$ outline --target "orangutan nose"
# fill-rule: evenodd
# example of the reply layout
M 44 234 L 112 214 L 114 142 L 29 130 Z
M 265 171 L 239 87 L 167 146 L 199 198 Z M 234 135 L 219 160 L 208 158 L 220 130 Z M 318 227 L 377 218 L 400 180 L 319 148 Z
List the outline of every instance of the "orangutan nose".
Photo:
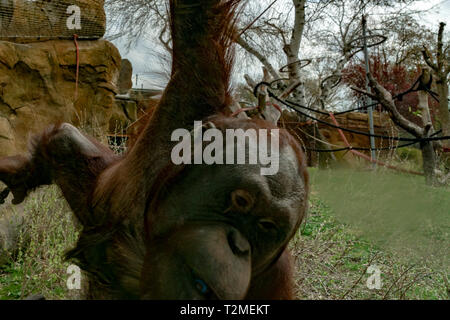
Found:
M 229 245 L 233 253 L 237 256 L 242 257 L 249 256 L 250 254 L 250 245 L 246 239 L 244 238 L 240 232 L 234 229 L 229 231 L 227 237 Z

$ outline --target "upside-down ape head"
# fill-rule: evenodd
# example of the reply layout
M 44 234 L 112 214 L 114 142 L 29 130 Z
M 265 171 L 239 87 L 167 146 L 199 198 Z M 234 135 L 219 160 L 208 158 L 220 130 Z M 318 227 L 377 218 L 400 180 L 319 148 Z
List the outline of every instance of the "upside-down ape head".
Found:
M 88 299 L 111 299 L 289 299 L 293 298 L 293 268 L 288 243 L 297 231 L 307 209 L 308 179 L 304 156 L 298 143 L 286 132 L 265 121 L 226 117 L 231 98 L 229 85 L 232 57 L 231 45 L 238 0 L 170 0 L 173 63 L 171 79 L 152 117 L 134 145 L 124 157 L 120 158 L 70 125 L 64 124 L 52 128 L 37 138 L 28 156 L 17 156 L 0 159 L 0 178 L 17 197 L 16 202 L 21 202 L 29 191 L 43 184 L 56 183 L 83 227 L 76 247 L 67 254 L 88 274 L 89 286 Z M 259 133 L 257 141 L 267 141 L 266 149 L 277 169 L 272 174 L 263 175 L 261 170 L 267 166 L 251 139 L 244 143 L 245 161 L 225 164 L 176 164 L 170 153 L 178 143 L 172 140 L 172 133 L 181 127 L 195 136 L 194 121 L 202 121 L 225 137 L 229 129 L 254 130 Z M 221 152 L 224 158 L 239 151 L 233 141 L 227 139 Z M 256 162 L 248 161 L 256 151 L 259 155 Z M 202 148 L 207 140 L 200 141 Z
M 227 299 L 260 298 L 292 298 L 291 283 L 285 281 L 291 274 L 289 255 L 286 246 L 297 230 L 305 214 L 308 188 L 308 178 L 305 167 L 304 157 L 298 144 L 286 131 L 280 131 L 279 170 L 275 175 L 261 175 L 261 164 L 229 165 L 194 165 L 178 166 L 170 164 L 161 174 L 149 200 L 145 224 L 147 229 L 147 253 L 142 271 L 141 293 L 143 298 L 178 298 L 182 299 L 197 298 Z M 240 120 L 218 116 L 208 119 L 215 129 L 224 134 L 227 129 L 267 130 L 267 136 L 271 136 L 271 130 L 279 130 L 269 123 L 261 120 Z M 246 148 L 247 161 L 255 147 L 247 143 Z

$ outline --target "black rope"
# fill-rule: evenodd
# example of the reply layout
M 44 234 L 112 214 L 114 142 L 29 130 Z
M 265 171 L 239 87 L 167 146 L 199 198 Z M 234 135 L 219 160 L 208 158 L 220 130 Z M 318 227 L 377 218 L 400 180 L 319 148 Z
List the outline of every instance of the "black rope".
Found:
M 305 106 L 301 106 L 301 108 L 308 110 L 312 112 L 313 112 L 324 115 L 330 117 L 329 112 L 325 112 L 323 111 L 313 109 Z M 293 105 L 297 105 L 298 104 L 292 101 L 286 100 L 286 102 Z
M 377 102 L 372 104 L 348 110 L 336 113 L 333 114 L 337 115 L 341 115 L 352 112 L 366 109 L 370 107 L 375 106 L 379 104 L 379 102 Z M 302 108 L 328 117 L 330 116 L 328 112 L 320 111 L 322 110 L 317 110 L 304 106 L 303 106 L 297 105 Z M 256 91 L 261 85 L 265 85 L 272 89 L 274 89 L 271 85 L 275 82 L 270 83 L 264 82 L 260 82 L 255 88 Z M 296 105 L 296 103 L 288 100 L 285 101 L 287 102 Z M 275 80 L 275 81 L 284 80 L 286 79 L 277 79 L 279 80 Z
M 426 89 L 426 91 L 430 94 L 432 98 L 434 98 L 435 101 L 439 103 L 440 102 L 438 96 L 438 94 L 433 91 L 429 89 Z
M 361 107 L 340 112 L 334 113 L 334 115 L 341 115 L 352 112 L 357 111 L 364 110 L 370 107 L 376 106 L 381 103 L 377 102 L 376 102 L 362 107 Z M 417 80 L 410 89 L 397 95 L 393 96 L 393 100 L 402 99 L 403 96 L 409 93 L 420 91 L 412 88 L 417 84 L 418 80 Z M 439 99 L 436 97 L 436 93 L 430 90 L 426 90 L 430 95 L 433 99 L 439 103 Z
M 379 101 L 371 104 L 356 108 L 340 112 L 334 113 L 335 116 L 337 116 L 357 111 L 365 110 L 372 107 L 379 105 Z M 402 97 L 409 93 L 419 91 L 413 88 L 419 83 L 419 77 L 410 88 L 403 92 L 393 96 L 393 100 L 402 99 Z M 264 82 L 259 83 L 256 88 L 259 88 L 259 86 L 264 85 L 268 86 L 270 89 L 275 90 L 272 86 L 275 82 L 283 80 L 290 80 L 286 78 L 280 78 L 270 83 Z M 313 109 L 305 106 L 300 106 L 304 109 L 329 117 L 329 113 L 318 110 Z M 439 102 L 439 100 L 436 96 L 437 94 L 430 90 L 425 90 L 430 94 L 432 98 Z M 294 105 L 297 103 L 287 100 L 285 101 Z
M 416 138 L 411 138 L 393 137 L 375 134 L 372 134 L 360 131 L 350 129 L 338 126 L 335 125 L 307 114 L 290 105 L 287 101 L 282 100 L 279 98 L 269 90 L 267 90 L 269 97 L 274 99 L 280 103 L 302 115 L 318 122 L 334 128 L 343 130 L 351 133 L 377 138 L 397 141 L 412 142 L 416 143 L 421 142 L 449 140 L 450 136 L 438 137 Z M 316 111 L 316 110 L 306 107 L 296 103 L 290 102 L 290 103 L 299 108 Z M 254 94 L 256 94 L 258 89 L 262 85 L 268 85 L 268 82 L 261 82 L 254 88 Z
M 338 149 L 329 149 L 331 150 L 325 149 L 313 149 L 307 148 L 305 147 L 306 150 L 314 152 L 332 152 L 347 151 L 351 150 L 362 151 L 384 151 L 393 150 L 401 148 L 410 146 L 416 144 L 416 142 L 412 142 L 399 146 L 388 147 L 382 148 L 377 148 L 373 149 L 360 147 L 346 147 Z
M 414 143 L 423 142 L 434 141 L 449 140 L 450 136 L 440 137 L 416 138 L 410 138 L 394 137 L 375 134 L 372 134 L 360 131 L 350 129 L 334 125 L 323 120 L 316 118 L 301 111 L 283 101 L 274 95 L 269 91 L 269 96 L 273 98 L 277 101 L 281 103 L 299 113 L 311 119 L 331 127 L 352 133 L 362 135 L 369 137 L 391 140 L 409 142 L 416 142 Z M 300 105 L 294 104 L 298 107 Z
M 419 91 L 419 89 L 418 88 L 414 89 L 414 87 L 418 84 L 420 80 L 420 75 L 419 77 L 410 88 L 405 91 L 394 96 L 393 95 L 393 100 L 400 100 L 406 95 L 410 93 Z M 348 110 L 340 112 L 335 113 L 333 114 L 337 116 L 352 112 L 368 109 L 368 108 L 376 106 L 380 103 L 376 102 L 369 105 L 365 105 L 365 106 Z M 432 90 L 426 89 L 426 90 L 430 95 L 433 99 L 439 103 L 439 101 L 437 93 L 433 92 Z M 321 114 L 325 114 L 325 113 L 315 110 L 313 111 Z M 329 113 L 325 115 L 329 116 Z M 290 103 L 292 102 L 285 100 Z
M 375 102 L 377 103 L 372 103 L 372 104 L 361 107 L 348 110 L 340 112 L 334 113 L 335 116 L 343 115 L 344 114 L 367 109 L 367 108 L 375 106 L 379 104 L 379 102 Z M 329 114 L 328 115 L 329 117 Z
M 313 149 L 305 147 L 304 148 L 305 150 L 313 152 L 332 152 L 347 151 L 351 150 L 362 151 L 386 151 L 398 149 L 411 146 L 417 144 L 417 142 L 412 142 L 410 143 L 409 143 L 397 146 L 379 148 L 371 149 L 372 148 L 354 147 L 347 147 L 336 149 Z M 435 136 L 441 133 L 442 131 L 441 129 L 430 136 L 431 137 Z

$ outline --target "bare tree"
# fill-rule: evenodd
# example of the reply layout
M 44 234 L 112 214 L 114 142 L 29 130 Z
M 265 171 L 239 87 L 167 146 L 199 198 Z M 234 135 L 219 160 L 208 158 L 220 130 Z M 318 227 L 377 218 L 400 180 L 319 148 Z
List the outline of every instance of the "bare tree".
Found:
M 326 10 L 325 23 L 321 23 L 309 36 L 315 40 L 311 43 L 317 47 L 323 47 L 325 52 L 318 58 L 324 60 L 323 54 L 327 58 L 328 73 L 323 69 L 318 86 L 318 95 L 316 99 L 319 108 L 323 108 L 339 88 L 335 83 L 343 76 L 342 72 L 347 64 L 362 51 L 363 42 L 361 20 L 362 14 L 370 14 L 367 44 L 373 49 L 386 51 L 388 55 L 394 56 L 394 52 L 399 53 L 398 63 L 412 56 L 414 52 L 409 44 L 410 39 L 418 40 L 414 42 L 415 47 L 420 46 L 419 40 L 423 40 L 425 32 L 414 18 L 415 11 L 411 11 L 408 6 L 415 0 L 395 1 L 378 1 L 362 0 L 358 1 L 338 0 L 332 2 Z M 402 49 L 399 48 L 400 38 L 402 39 L 401 45 Z M 381 16 L 376 14 L 382 12 Z
M 129 48 L 143 37 L 149 36 L 152 38 L 157 37 L 166 50 L 171 51 L 171 43 L 168 16 L 167 2 L 163 0 L 105 0 L 105 6 L 110 18 L 110 24 L 111 28 L 110 33 L 106 38 L 112 40 L 121 37 L 127 37 Z
M 418 64 L 422 64 L 423 60 L 421 51 L 424 43 L 433 41 L 433 35 L 431 30 L 422 24 L 420 22 L 419 18 L 414 17 L 412 14 L 403 14 L 393 19 L 386 19 L 382 22 L 381 31 L 382 32 L 389 35 L 389 37 L 383 45 L 379 47 L 380 53 L 383 57 L 384 61 L 388 61 L 395 65 L 403 65 L 415 67 Z
M 378 8 L 393 7 L 397 4 L 408 4 L 416 0 L 326 0 L 322 1 L 310 0 L 270 0 L 247 2 L 240 17 L 238 36 L 235 41 L 247 53 L 246 58 L 252 57 L 261 63 L 268 72 L 271 80 L 285 78 L 283 90 L 295 83 L 299 85 L 291 92 L 290 98 L 303 105 L 307 105 L 305 79 L 300 70 L 306 65 L 298 60 L 309 58 L 301 49 L 305 38 L 320 51 L 326 51 L 321 56 L 313 55 L 313 59 L 333 58 L 335 63 L 329 63 L 330 71 L 321 75 L 318 87 L 317 107 L 324 108 L 329 95 L 333 95 L 337 82 L 345 65 L 362 47 L 360 20 L 362 13 L 372 11 Z M 164 48 L 171 51 L 167 20 L 167 9 L 164 0 L 106 0 L 106 7 L 111 17 L 111 24 L 121 31 L 111 37 L 127 36 L 130 44 L 148 33 L 159 39 Z M 398 17 L 407 16 L 407 9 L 401 7 L 386 17 L 393 21 Z M 286 65 L 285 72 L 277 71 L 281 65 Z
M 268 70 L 272 80 L 283 78 L 285 81 L 284 86 L 280 89 L 286 89 L 291 85 L 296 84 L 296 89 L 291 92 L 291 96 L 298 103 L 305 105 L 306 103 L 304 81 L 300 70 L 307 62 L 306 58 L 302 61 L 300 57 L 300 50 L 302 42 L 307 26 L 321 17 L 324 13 L 325 8 L 333 1 L 320 1 L 316 2 L 303 0 L 290 0 L 284 2 L 284 6 L 273 9 L 265 15 L 261 17 L 255 22 L 254 21 L 257 12 L 264 9 L 260 6 L 249 11 L 245 21 L 240 22 L 245 29 L 236 41 L 245 51 L 254 57 Z M 287 65 L 283 70 L 277 71 L 278 68 L 274 66 L 273 61 L 274 59 L 278 65 Z M 254 22 L 249 28 L 244 25 Z M 282 7 L 282 11 L 278 10 Z
M 391 94 L 382 86 L 378 82 L 371 73 L 368 73 L 369 82 L 373 92 L 368 92 L 355 87 L 353 89 L 369 96 L 378 101 L 388 111 L 393 122 L 398 126 L 414 136 L 418 139 L 425 139 L 430 137 L 434 132 L 433 125 L 429 116 L 428 103 L 428 98 L 426 95 L 426 87 L 430 85 L 428 81 L 429 77 L 428 70 L 424 67 L 420 80 L 419 87 L 420 91 L 425 91 L 425 97 L 423 93 L 419 93 L 420 101 L 420 106 L 424 114 L 422 116 L 424 127 L 419 126 L 405 118 L 398 110 Z M 437 184 L 436 173 L 437 164 L 435 151 L 432 141 L 421 140 L 420 147 L 422 151 L 423 167 L 427 185 L 433 185 Z
M 332 99 L 341 87 L 338 85 L 346 64 L 362 50 L 361 15 L 368 12 L 375 12 L 381 8 L 390 8 L 390 13 L 385 13 L 372 22 L 369 44 L 376 44 L 386 40 L 380 33 L 388 34 L 391 25 L 404 21 L 413 14 L 406 6 L 416 0 L 328 0 L 324 1 L 302 0 L 278 0 L 275 6 L 273 0 L 249 1 L 241 14 L 235 41 L 243 50 L 246 60 L 258 61 L 267 72 L 245 77 L 250 88 L 263 79 L 270 81 L 280 79 L 278 93 L 301 105 L 307 105 L 313 108 L 327 110 Z M 108 0 L 109 8 L 119 23 L 121 29 L 129 30 L 132 36 L 140 35 L 150 25 L 166 49 L 170 51 L 170 40 L 167 36 L 167 17 L 162 0 Z M 322 64 L 320 72 L 303 72 L 303 67 L 312 60 L 312 65 Z M 411 56 L 411 48 L 406 48 L 407 37 L 405 37 L 405 49 L 397 59 L 400 63 Z M 264 110 L 267 98 L 261 90 L 258 98 L 260 110 Z M 307 52 L 304 40 L 318 50 Z M 403 32 L 399 28 L 391 32 L 396 39 Z M 412 36 L 415 26 L 411 24 L 408 35 Z M 295 88 L 287 94 L 287 88 Z M 328 149 L 328 145 L 322 145 L 322 149 Z M 287 66 L 280 71 L 282 65 Z
M 428 47 L 424 45 L 422 53 L 425 61 L 427 64 L 433 71 L 435 77 L 439 100 L 439 118 L 444 136 L 450 136 L 450 114 L 448 102 L 448 98 L 449 90 L 448 85 L 450 70 L 450 66 L 449 43 L 445 44 L 444 41 L 444 33 L 445 23 L 441 22 L 439 27 L 435 57 L 433 57 Z M 444 144 L 446 147 L 450 147 L 450 141 L 445 141 Z

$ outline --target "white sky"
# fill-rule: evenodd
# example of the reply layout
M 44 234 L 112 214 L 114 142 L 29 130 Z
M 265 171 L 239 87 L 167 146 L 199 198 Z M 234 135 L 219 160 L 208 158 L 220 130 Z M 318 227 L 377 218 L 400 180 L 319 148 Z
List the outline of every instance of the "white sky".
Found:
M 433 27 L 437 30 L 438 26 L 438 22 L 444 22 L 449 23 L 450 15 L 450 0 L 429 0 L 425 1 L 421 1 L 416 4 L 417 9 L 424 9 L 426 10 L 432 8 L 431 12 L 424 15 L 425 24 L 430 25 L 428 26 Z
M 159 61 L 158 57 L 163 51 L 158 48 L 159 44 L 157 39 L 142 39 L 137 46 L 129 50 L 126 49 L 124 38 L 112 41 L 118 48 L 121 54 L 122 58 L 127 58 L 133 63 L 133 74 L 139 74 L 138 80 L 138 84 L 136 85 L 135 77 L 133 77 L 133 86 L 135 87 L 154 88 L 163 84 L 154 73 L 169 68 L 166 64 L 165 67 L 162 62 L 155 63 L 151 61 Z M 422 23 L 437 31 L 439 22 L 446 22 L 450 26 L 450 0 L 427 0 L 425 1 L 421 1 L 415 4 L 412 9 L 425 10 L 431 9 L 431 11 L 426 13 L 421 17 L 423 19 Z

